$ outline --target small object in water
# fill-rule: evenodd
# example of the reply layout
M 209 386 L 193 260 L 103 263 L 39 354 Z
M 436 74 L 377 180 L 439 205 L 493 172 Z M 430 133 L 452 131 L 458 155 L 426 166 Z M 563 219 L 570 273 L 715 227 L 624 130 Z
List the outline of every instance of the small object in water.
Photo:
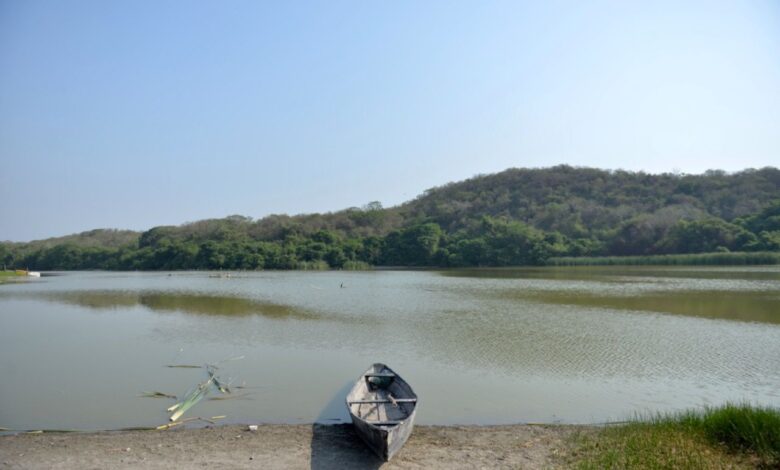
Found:
M 150 392 L 144 392 L 139 396 L 141 397 L 156 398 L 163 398 L 176 399 L 178 398 L 174 395 L 168 394 L 161 392 L 157 391 L 154 391 Z
M 169 408 L 168 411 L 174 411 L 174 412 L 169 419 L 172 423 L 180 417 L 189 409 L 200 401 L 206 395 L 213 384 L 214 376 L 210 375 L 209 379 L 200 384 L 186 395 L 182 401 Z
M 391 459 L 401 448 L 411 434 L 416 413 L 417 396 L 406 382 L 386 365 L 377 362 L 371 366 L 358 380 L 346 398 L 347 406 L 356 432 L 371 450 L 386 461 Z

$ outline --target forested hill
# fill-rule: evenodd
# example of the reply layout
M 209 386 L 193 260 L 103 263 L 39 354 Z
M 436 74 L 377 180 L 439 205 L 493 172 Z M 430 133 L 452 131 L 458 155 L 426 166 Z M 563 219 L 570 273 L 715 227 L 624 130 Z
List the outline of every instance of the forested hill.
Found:
M 653 174 L 558 166 L 550 169 L 510 169 L 496 174 L 481 176 L 429 190 L 401 208 L 407 220 L 432 220 L 449 231 L 471 226 L 471 222 L 485 215 L 518 220 L 545 231 L 558 231 L 569 237 L 581 237 L 612 229 L 635 217 L 645 216 L 651 219 L 695 219 L 715 217 L 728 221 L 758 212 L 780 197 L 780 169 L 767 168 L 730 174 L 720 171 L 710 171 L 702 175 Z
M 98 229 L 78 235 L 27 243 L 0 243 L 0 260 L 10 267 L 38 269 L 229 269 L 351 268 L 369 265 L 486 266 L 542 264 L 552 256 L 642 255 L 728 251 L 780 251 L 780 170 L 773 167 L 730 174 L 714 170 L 701 175 L 652 174 L 560 166 L 544 169 L 512 169 L 434 188 L 401 206 L 385 209 L 377 202 L 328 214 L 275 215 L 255 220 L 240 215 L 179 225 L 156 227 L 142 233 Z

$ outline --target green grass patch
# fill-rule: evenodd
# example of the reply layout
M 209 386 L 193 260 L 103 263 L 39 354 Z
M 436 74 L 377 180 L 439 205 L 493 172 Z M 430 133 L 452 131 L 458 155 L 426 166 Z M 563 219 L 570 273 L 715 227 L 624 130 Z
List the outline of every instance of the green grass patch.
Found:
M 331 269 L 326 261 L 322 260 L 314 260 L 310 261 L 298 261 L 296 264 L 296 270 L 317 271 L 322 271 Z
M 626 425 L 609 426 L 594 435 L 581 435 L 575 439 L 575 447 L 569 462 L 573 467 L 583 469 L 625 468 L 648 469 L 678 468 L 683 469 L 748 468 L 780 468 L 780 410 L 744 405 L 729 404 L 721 407 L 636 420 Z
M 771 265 L 780 264 L 780 252 L 718 252 L 714 253 L 683 254 L 665 255 L 635 256 L 574 257 L 554 257 L 547 260 L 546 265 L 553 266 L 584 266 L 617 265 L 627 266 L 636 265 Z
M 367 270 L 371 270 L 374 268 L 369 264 L 362 261 L 354 261 L 350 260 L 345 262 L 342 268 L 344 270 L 358 271 Z
M 753 407 L 746 404 L 735 405 L 729 404 L 722 407 L 706 409 L 702 412 L 688 412 L 672 418 L 664 418 L 672 423 L 678 422 L 683 426 L 703 434 L 711 443 L 724 445 L 734 452 L 748 452 L 753 453 L 768 461 L 780 464 L 780 411 L 770 408 Z
M 1 271 L 0 272 L 0 277 L 10 277 L 25 276 L 26 274 L 22 272 L 19 272 L 11 270 L 3 270 Z
M 15 271 L 5 270 L 0 270 L 0 283 L 9 282 L 17 278 L 22 277 L 26 277 L 26 275 Z

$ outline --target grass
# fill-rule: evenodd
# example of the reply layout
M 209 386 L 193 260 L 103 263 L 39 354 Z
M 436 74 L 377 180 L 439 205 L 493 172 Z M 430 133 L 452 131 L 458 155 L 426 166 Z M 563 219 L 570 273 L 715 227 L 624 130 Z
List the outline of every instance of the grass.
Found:
M 1 271 L 0 272 L 0 277 L 12 277 L 21 276 L 24 274 L 20 274 L 15 271 L 9 270 L 3 270 Z
M 546 264 L 550 266 L 575 266 L 598 265 L 720 265 L 767 265 L 780 264 L 780 252 L 717 252 L 715 253 L 681 254 L 667 255 L 632 256 L 577 257 L 556 257 L 548 259 Z
M 331 269 L 328 263 L 322 260 L 314 260 L 310 261 L 298 261 L 296 264 L 296 270 L 305 270 L 322 271 Z
M 350 261 L 345 262 L 342 268 L 343 270 L 358 271 L 371 270 L 374 268 L 369 264 L 362 261 Z
M 15 278 L 25 276 L 24 274 L 21 274 L 17 272 L 8 270 L 0 270 L 0 284 L 11 281 Z
M 315 260 L 311 261 L 298 261 L 296 264 L 296 270 L 310 270 L 321 271 L 334 269 L 325 260 Z M 373 269 L 372 266 L 367 263 L 360 261 L 346 261 L 340 269 L 353 271 L 364 270 L 369 270 Z
M 575 438 L 575 448 L 568 463 L 575 468 L 586 469 L 667 469 L 780 468 L 780 411 L 770 408 L 755 407 L 747 404 L 729 404 L 721 407 L 659 416 L 648 419 L 637 419 L 626 425 L 609 426 L 594 435 L 581 435 Z

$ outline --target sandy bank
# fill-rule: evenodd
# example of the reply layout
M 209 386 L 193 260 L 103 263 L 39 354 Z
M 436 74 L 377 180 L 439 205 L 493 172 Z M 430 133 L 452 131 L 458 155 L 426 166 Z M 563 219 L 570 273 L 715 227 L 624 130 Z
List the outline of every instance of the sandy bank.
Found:
M 417 426 L 400 454 L 384 465 L 368 451 L 353 431 L 351 425 L 262 425 L 257 432 L 248 431 L 246 426 L 227 426 L 199 429 L 184 429 L 164 431 L 133 431 L 75 434 L 25 434 L 0 437 L 0 468 L 98 468 L 105 469 L 128 468 L 216 468 L 311 469 L 432 468 L 436 469 L 477 468 L 549 468 L 559 466 L 561 455 L 567 452 L 567 438 L 574 432 L 589 432 L 592 428 L 575 426 L 520 425 L 502 426 Z

